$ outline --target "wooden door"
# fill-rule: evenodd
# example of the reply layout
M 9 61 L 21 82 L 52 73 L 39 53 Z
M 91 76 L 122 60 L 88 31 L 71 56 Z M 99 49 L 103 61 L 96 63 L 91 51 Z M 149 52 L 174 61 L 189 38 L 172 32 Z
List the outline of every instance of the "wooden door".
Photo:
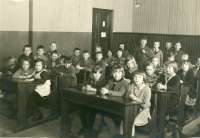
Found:
M 97 45 L 102 47 L 102 51 L 104 56 L 106 55 L 106 52 L 108 48 L 110 48 L 112 37 L 112 11 L 110 10 L 98 9 L 94 8 L 93 10 L 92 29 L 92 56 L 94 60 L 95 58 L 95 48 Z

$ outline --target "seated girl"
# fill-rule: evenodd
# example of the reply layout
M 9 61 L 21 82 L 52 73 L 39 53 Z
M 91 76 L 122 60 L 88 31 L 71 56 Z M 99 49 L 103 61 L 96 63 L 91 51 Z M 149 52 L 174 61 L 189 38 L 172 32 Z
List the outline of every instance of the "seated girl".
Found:
M 154 70 L 154 67 L 152 63 L 150 63 L 146 65 L 146 85 L 150 87 L 151 88 L 155 86 L 157 82 L 158 78 L 158 77 L 154 72 L 155 68 Z
M 166 74 L 162 74 L 158 80 L 157 87 L 157 89 L 161 89 L 166 90 L 173 91 L 169 99 L 169 102 L 167 103 L 166 118 L 166 123 L 165 121 L 167 133 L 169 129 L 168 125 L 169 117 L 169 116 L 173 114 L 178 103 L 180 98 L 179 94 L 179 90 L 180 78 L 176 73 L 178 70 L 178 66 L 176 62 L 172 61 L 171 61 L 167 63 L 166 64 Z M 175 129 L 176 136 L 177 135 L 179 134 L 177 129 Z
M 133 81 L 133 77 L 134 73 L 138 70 L 138 66 L 136 62 L 134 57 L 131 55 L 129 55 L 125 60 L 126 65 L 126 69 L 124 70 L 125 72 L 124 81 L 125 79 L 128 83 L 132 83 Z
M 35 69 L 32 67 L 31 66 L 32 64 L 30 59 L 29 58 L 26 58 L 22 59 L 22 64 L 20 69 L 13 74 L 12 78 L 17 79 L 24 79 L 31 78 L 33 76 Z M 17 93 L 12 93 L 5 96 L 5 98 L 11 103 L 10 105 L 12 109 L 13 107 L 13 109 L 12 113 L 7 117 L 10 119 L 14 119 L 12 118 L 16 119 L 17 115 Z
M 91 74 L 89 78 L 89 80 L 88 80 L 86 85 L 82 87 L 83 90 L 90 91 L 95 91 L 98 95 L 99 93 L 101 88 L 105 86 L 106 84 L 105 78 L 103 77 L 102 72 L 102 68 L 99 66 L 95 66 L 92 70 Z M 80 113 L 80 116 L 83 128 L 82 126 L 82 129 L 77 133 L 80 135 L 84 135 L 84 134 L 86 135 L 89 131 L 94 122 L 95 115 L 97 111 L 95 109 L 88 107 L 84 106 L 86 107 L 83 107 Z M 87 122 L 88 119 L 88 124 Z
M 132 132 L 132 137 L 134 136 L 135 132 L 135 125 L 138 126 L 142 126 L 148 123 L 148 119 L 150 118 L 150 110 L 151 102 L 150 104 L 151 94 L 151 89 L 147 86 L 145 84 L 146 79 L 146 75 L 144 71 L 142 70 L 137 70 L 134 75 L 133 78 L 133 83 L 129 85 L 128 90 L 127 94 L 126 92 L 126 97 L 128 97 L 133 100 L 136 101 L 140 102 L 144 102 L 143 106 L 142 104 L 141 107 L 140 112 L 136 117 L 133 125 Z M 123 121 L 121 121 L 120 130 L 120 134 L 124 135 L 123 134 Z
M 34 78 L 28 79 L 25 80 L 28 81 L 34 81 L 38 82 L 37 87 L 36 85 L 35 91 L 32 92 L 29 97 L 27 104 L 28 117 L 34 115 L 34 118 L 30 121 L 35 122 L 43 119 L 43 115 L 41 111 L 39 109 L 38 103 L 37 103 L 42 97 L 47 96 L 50 94 L 50 84 L 51 86 L 50 78 L 48 72 L 43 68 L 45 68 L 45 64 L 43 60 L 41 59 L 36 59 L 35 64 L 35 69 L 36 71 L 34 75 Z
M 189 109 L 190 108 L 195 105 L 197 96 L 197 94 L 196 90 L 193 85 L 194 83 L 194 73 L 192 69 L 192 64 L 187 60 L 183 61 L 182 62 L 181 68 L 177 73 L 177 75 L 181 76 L 180 77 L 180 83 L 184 85 L 190 85 L 190 90 L 186 98 L 185 105 L 185 119 L 188 120 L 189 120 L 191 116 L 190 115 L 188 111 Z
M 112 72 L 113 76 L 114 79 L 109 80 L 105 87 L 101 88 L 100 93 L 104 95 L 107 94 L 113 96 L 124 97 L 125 94 L 127 90 L 128 84 L 123 78 L 125 74 L 124 75 L 124 70 L 122 66 L 120 65 L 115 65 L 113 68 Z M 95 121 L 95 122 L 93 126 L 93 130 L 91 132 L 88 137 L 93 137 L 98 136 L 99 132 L 101 129 L 101 124 L 104 117 L 104 120 L 110 130 L 111 133 L 114 138 L 120 136 L 119 133 L 119 132 L 116 128 L 113 120 L 112 117 L 116 117 L 117 116 L 106 112 L 102 113 L 103 112 L 99 112 L 96 114 Z

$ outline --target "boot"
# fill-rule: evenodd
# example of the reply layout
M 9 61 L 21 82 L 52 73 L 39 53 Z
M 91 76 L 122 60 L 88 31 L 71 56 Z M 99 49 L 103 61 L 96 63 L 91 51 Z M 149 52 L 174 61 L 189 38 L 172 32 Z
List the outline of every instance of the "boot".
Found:
M 9 114 L 8 118 L 11 119 L 17 118 L 17 109 L 14 109 L 10 115 Z
M 35 122 L 39 121 L 43 119 L 43 115 L 41 111 L 37 111 L 39 112 L 36 112 L 35 116 L 31 121 L 31 122 Z

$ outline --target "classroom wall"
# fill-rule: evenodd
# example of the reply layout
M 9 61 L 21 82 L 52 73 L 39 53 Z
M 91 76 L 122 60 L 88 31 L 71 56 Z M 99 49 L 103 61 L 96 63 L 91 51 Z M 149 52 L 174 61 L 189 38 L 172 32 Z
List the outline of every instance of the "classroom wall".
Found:
M 200 19 L 200 11 L 199 9 L 200 5 L 200 1 L 198 0 L 138 0 L 133 0 L 133 4 L 136 5 L 137 2 L 140 6 L 141 7 L 137 8 L 133 7 L 132 22 L 132 32 L 143 33 L 147 33 L 166 34 L 170 34 L 191 35 L 200 35 L 200 25 L 199 27 Z
M 8 56 L 13 55 L 17 57 L 17 59 L 21 53 L 22 55 L 22 49 L 24 45 L 28 44 L 28 36 L 29 24 L 28 26 L 29 18 L 29 2 L 27 1 L 16 2 L 12 1 L 5 0 L 1 0 L 0 3 L 0 66 L 1 68 L 3 64 L 2 63 L 3 59 L 7 57 Z

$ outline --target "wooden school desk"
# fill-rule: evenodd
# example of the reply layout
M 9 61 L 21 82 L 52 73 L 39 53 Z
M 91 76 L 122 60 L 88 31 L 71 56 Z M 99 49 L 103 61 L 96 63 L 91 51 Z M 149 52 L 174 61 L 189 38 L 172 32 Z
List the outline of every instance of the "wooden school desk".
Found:
M 152 88 L 151 87 L 151 92 L 155 94 L 156 92 L 158 95 L 158 101 L 159 109 L 158 107 L 159 117 L 159 137 L 162 138 L 164 137 L 165 124 L 166 112 L 168 99 L 170 98 L 170 94 L 174 92 L 172 91 L 160 90 Z
M 40 121 L 32 123 L 29 123 L 27 120 L 27 102 L 30 94 L 34 91 L 37 84 L 38 83 L 34 81 L 30 82 L 25 81 L 21 79 L 16 79 L 6 78 L 2 77 L 1 79 L 0 77 L 0 81 L 2 85 L 6 86 L 7 90 L 9 91 L 17 92 L 18 98 L 18 111 L 17 122 L 17 126 L 14 132 L 18 132 L 28 128 L 33 127 L 37 125 L 43 124 L 43 123 L 57 119 L 59 119 L 58 118 L 57 114 L 53 114 L 56 113 L 53 111 L 56 111 L 55 104 L 54 102 L 56 97 L 53 97 L 56 95 L 55 91 L 52 91 L 51 94 L 51 112 L 49 116 Z
M 114 97 L 102 95 L 96 95 L 96 92 L 90 92 L 83 90 L 75 88 L 69 88 L 67 89 L 61 89 L 62 99 L 62 109 L 61 116 L 60 137 L 66 137 L 69 132 L 70 128 L 70 117 L 69 119 L 71 104 L 69 103 L 74 103 L 90 107 L 119 115 L 123 117 L 124 117 L 124 130 L 123 128 L 124 134 L 124 138 L 130 138 L 132 135 L 132 128 L 135 118 L 139 112 L 142 102 L 137 102 L 130 99 L 128 99 L 120 97 Z

